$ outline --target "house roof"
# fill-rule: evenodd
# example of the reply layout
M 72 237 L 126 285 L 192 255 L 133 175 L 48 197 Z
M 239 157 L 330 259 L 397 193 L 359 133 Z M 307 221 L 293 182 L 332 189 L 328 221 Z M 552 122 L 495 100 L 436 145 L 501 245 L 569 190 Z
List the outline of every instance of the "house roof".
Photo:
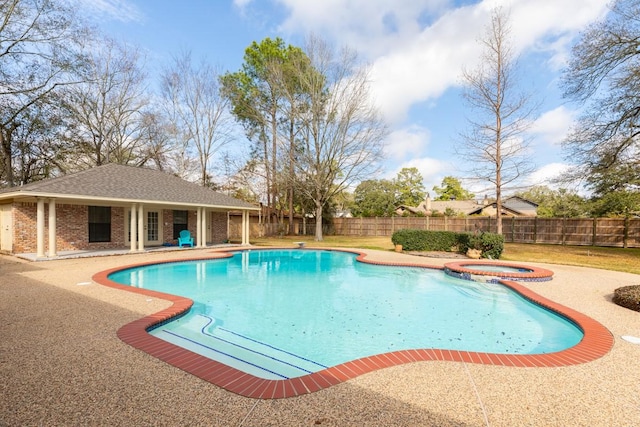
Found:
M 396 210 L 408 211 L 414 214 L 422 213 L 422 214 L 435 212 L 444 213 L 449 208 L 459 213 L 467 214 L 482 205 L 474 200 L 447 200 L 443 201 L 429 201 L 430 208 L 428 210 L 426 201 L 421 202 L 417 207 L 413 207 L 405 205 L 401 205 L 396 208 Z
M 68 175 L 31 183 L 21 186 L 0 190 L 0 200 L 21 198 L 46 197 L 80 200 L 84 199 L 124 202 L 139 202 L 161 204 L 171 204 L 187 206 L 201 206 L 215 208 L 260 209 L 251 204 L 187 181 L 173 175 L 161 171 L 145 168 L 126 166 L 111 163 Z
M 496 202 L 488 203 L 486 201 L 468 200 L 427 200 L 423 201 L 416 207 L 412 207 L 404 205 L 397 206 L 396 210 L 404 211 L 408 211 L 414 214 L 430 214 L 434 212 L 444 213 L 447 209 L 451 209 L 456 212 L 466 215 L 470 215 L 481 214 L 485 208 L 490 207 L 496 208 Z M 519 216 L 525 216 L 535 214 L 538 204 L 518 196 L 512 196 L 503 200 L 503 211 Z
M 494 202 L 487 205 L 481 206 L 480 206 L 467 214 L 469 215 L 473 215 L 482 214 L 483 210 L 488 207 L 491 207 L 495 209 L 497 208 L 497 206 L 496 202 Z M 522 212 L 519 211 L 508 206 L 502 205 L 502 213 L 506 212 L 512 214 L 516 216 L 523 216 Z
M 511 196 L 509 197 L 503 201 L 503 203 L 512 200 L 519 200 L 536 208 L 539 206 L 538 204 L 530 200 L 523 198 L 519 196 Z
M 451 200 L 439 201 L 435 200 L 431 202 L 431 211 L 437 211 L 443 213 L 449 208 L 455 211 L 467 214 L 482 205 L 474 200 Z

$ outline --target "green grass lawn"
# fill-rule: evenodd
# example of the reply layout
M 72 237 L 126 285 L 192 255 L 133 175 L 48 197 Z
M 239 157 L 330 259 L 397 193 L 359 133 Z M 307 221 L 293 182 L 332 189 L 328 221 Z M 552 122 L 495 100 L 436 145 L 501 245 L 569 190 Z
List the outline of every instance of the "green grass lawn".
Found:
M 507 243 L 501 259 L 508 261 L 528 261 L 591 267 L 640 274 L 640 248 L 627 249 L 586 246 L 573 246 L 530 244 L 515 244 Z M 345 247 L 384 250 L 394 250 L 390 237 L 362 237 L 340 236 L 326 236 L 322 242 L 315 242 L 313 236 L 285 236 L 281 238 L 272 237 L 251 239 L 251 243 L 257 246 L 294 246 L 296 242 L 304 242 L 311 247 Z

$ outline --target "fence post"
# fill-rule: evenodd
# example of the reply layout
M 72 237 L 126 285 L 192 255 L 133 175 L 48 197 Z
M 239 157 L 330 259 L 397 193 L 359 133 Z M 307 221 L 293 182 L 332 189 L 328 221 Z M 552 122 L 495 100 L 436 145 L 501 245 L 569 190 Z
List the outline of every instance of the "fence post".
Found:
M 592 246 L 594 246 L 596 245 L 597 233 L 597 218 L 593 218 L 592 235 Z
M 391 216 L 391 234 L 392 236 L 395 231 L 395 216 Z
M 448 217 L 446 216 L 444 216 L 444 231 L 448 231 Z
M 562 245 L 566 245 L 566 217 L 563 217 L 562 221 L 562 225 L 561 238 Z
M 534 217 L 534 231 L 533 242 L 534 244 L 537 243 L 537 236 L 538 220 L 538 216 Z
M 429 218 L 431 217 L 427 216 L 425 217 L 426 221 L 426 230 L 429 230 L 430 229 Z
M 360 220 L 360 227 L 359 236 L 363 236 L 363 218 L 361 215 Z
M 512 217 L 511 232 L 511 241 L 512 243 L 515 242 L 515 217 L 516 216 Z
M 623 241 L 623 248 L 627 248 L 628 246 L 629 226 L 629 216 L 625 216 L 624 221 Z

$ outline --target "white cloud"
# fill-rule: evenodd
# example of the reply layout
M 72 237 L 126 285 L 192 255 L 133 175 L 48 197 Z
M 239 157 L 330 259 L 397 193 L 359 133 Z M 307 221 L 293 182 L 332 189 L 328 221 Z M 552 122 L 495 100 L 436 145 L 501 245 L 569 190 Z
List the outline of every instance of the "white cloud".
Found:
M 303 33 L 314 32 L 330 38 L 357 50 L 371 58 L 389 51 L 406 42 L 419 33 L 425 25 L 424 19 L 445 10 L 450 0 L 396 0 L 392 2 L 385 0 L 328 0 L 320 1 L 298 0 L 277 0 L 290 14 L 280 27 L 284 32 Z
M 252 2 L 252 0 L 233 0 L 233 4 L 237 7 L 241 9 L 242 9 Z
M 425 157 L 417 158 L 417 157 L 399 164 L 395 170 L 389 172 L 385 177 L 387 179 L 391 179 L 396 177 L 399 171 L 403 168 L 417 168 L 423 178 L 423 181 L 426 191 L 431 192 L 434 185 L 440 185 L 444 176 L 451 175 L 452 166 L 447 162 L 433 158 Z
M 526 185 L 530 186 L 539 185 L 545 185 L 555 189 L 558 187 L 553 181 L 567 172 L 570 167 L 568 164 L 562 163 L 550 163 L 539 168 L 530 175 L 526 181 Z
M 383 0 L 328 0 L 320 2 L 304 0 L 279 0 L 289 13 L 281 28 L 289 32 L 315 32 L 349 46 L 363 53 L 371 60 L 374 95 L 386 117 L 393 123 L 404 119 L 411 105 L 439 97 L 449 88 L 458 84 L 461 67 L 473 68 L 477 60 L 478 52 L 477 40 L 488 22 L 491 9 L 496 5 L 502 5 L 510 11 L 513 42 L 516 54 L 532 49 L 553 52 L 548 65 L 556 70 L 565 59 L 568 46 L 573 36 L 587 24 L 603 16 L 610 0 L 487 0 L 468 6 L 450 8 L 450 2 L 442 0 L 398 0 L 394 2 Z
M 117 20 L 124 22 L 136 22 L 144 20 L 144 15 L 131 1 L 127 0 L 82 0 L 79 4 L 95 19 L 98 17 L 106 18 Z
M 412 126 L 407 128 L 397 130 L 390 133 L 385 144 L 385 153 L 386 157 L 398 161 L 402 161 L 411 157 L 416 157 L 424 153 L 428 145 L 430 138 L 430 133 L 428 129 L 423 128 L 416 126 Z
M 562 143 L 571 127 L 575 116 L 575 112 L 567 109 L 564 105 L 543 113 L 535 122 L 529 131 L 541 142 L 553 145 L 558 145 Z

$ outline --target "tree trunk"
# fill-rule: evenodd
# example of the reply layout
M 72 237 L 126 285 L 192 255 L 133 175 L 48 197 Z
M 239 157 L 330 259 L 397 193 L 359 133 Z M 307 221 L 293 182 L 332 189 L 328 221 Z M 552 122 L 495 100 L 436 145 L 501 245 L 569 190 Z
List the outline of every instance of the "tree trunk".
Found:
M 323 239 L 322 226 L 322 218 L 323 208 L 321 204 L 317 203 L 316 204 L 316 210 L 315 214 L 316 216 L 316 220 L 315 241 L 322 241 Z
M 5 128 L 0 129 L 0 147 L 2 154 L 2 158 L 5 175 L 5 180 L 9 187 L 14 187 L 15 183 L 14 180 L 12 158 L 11 141 L 10 130 Z
M 293 202 L 294 194 L 294 174 L 295 158 L 294 154 L 295 146 L 295 135 L 294 122 L 292 119 L 290 122 L 290 132 L 289 137 L 290 141 L 289 156 L 289 192 L 288 196 L 289 200 L 288 206 L 289 212 L 289 227 L 288 234 L 291 235 L 295 234 L 294 229 L 294 206 Z
M 275 210 L 279 192 L 278 191 L 277 166 L 277 111 L 276 107 L 273 107 L 271 115 L 271 123 L 272 145 L 271 171 L 272 181 L 272 201 L 274 210 Z M 279 224 L 281 224 L 280 217 L 278 214 L 276 217 Z
M 267 201 L 267 219 L 266 223 L 271 225 L 272 221 L 271 215 L 272 211 L 271 184 L 271 178 L 268 148 L 268 144 L 267 137 L 263 129 L 261 134 L 261 138 L 263 143 L 263 149 L 265 172 L 265 178 Z
M 503 234 L 502 219 L 501 213 L 502 209 L 502 204 L 501 189 L 499 185 L 497 185 L 496 188 L 496 233 L 500 235 L 502 235 Z

